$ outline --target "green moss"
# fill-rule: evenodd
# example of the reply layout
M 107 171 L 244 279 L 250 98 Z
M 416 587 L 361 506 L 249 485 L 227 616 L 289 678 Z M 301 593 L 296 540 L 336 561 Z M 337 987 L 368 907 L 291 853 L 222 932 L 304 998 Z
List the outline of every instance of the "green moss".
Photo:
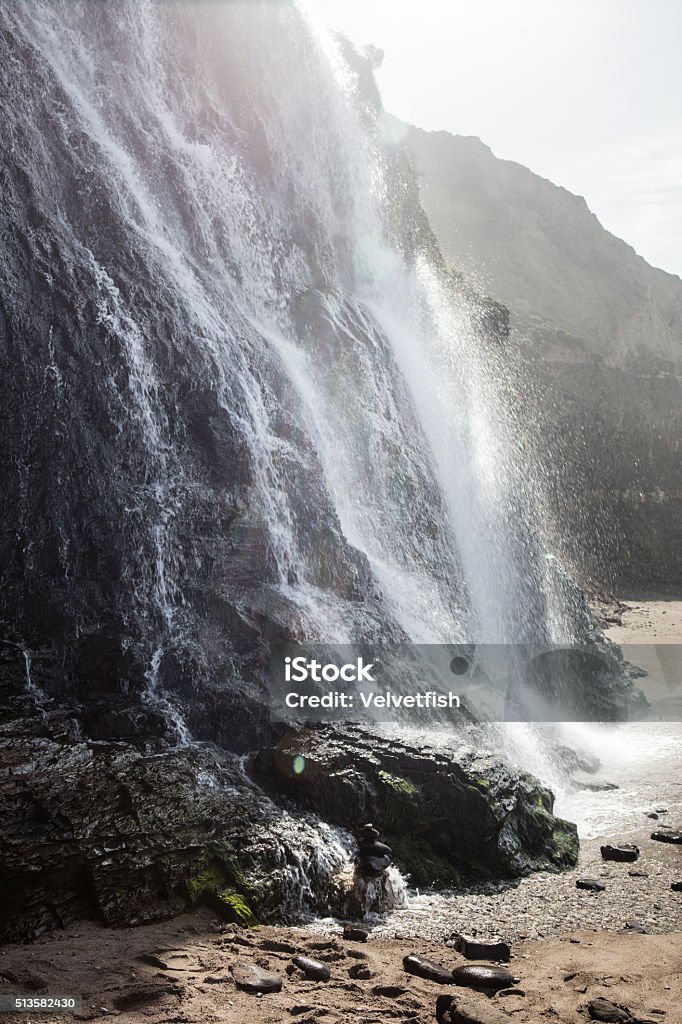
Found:
M 561 819 L 557 819 L 553 833 L 553 838 L 558 855 L 558 862 L 561 867 L 571 867 L 575 865 L 578 859 L 580 846 L 577 832 Z
M 378 793 L 384 826 L 388 832 L 400 834 L 405 831 L 410 832 L 414 827 L 415 823 L 419 816 L 419 797 L 417 787 L 407 780 L 393 775 L 381 769 L 377 774 L 381 784 Z
M 187 893 L 190 905 L 193 906 L 200 902 L 209 906 L 225 920 L 247 927 L 257 926 L 258 921 L 248 901 L 249 888 L 238 868 L 230 857 L 222 859 L 213 859 L 204 870 L 187 881 Z
M 394 792 L 409 796 L 414 796 L 418 793 L 416 786 L 408 780 L 400 777 L 394 776 L 383 770 L 379 770 L 378 775 L 383 783 L 391 788 Z
M 460 884 L 460 875 L 458 869 L 450 862 L 436 853 L 427 841 L 403 834 L 395 838 L 391 836 L 391 844 L 397 861 L 401 869 L 409 873 L 412 884 L 418 887 L 426 887 L 435 886 L 440 888 Z
M 235 889 L 228 888 L 214 893 L 210 903 L 225 920 L 231 921 L 245 927 L 254 927 L 259 923 L 244 896 Z

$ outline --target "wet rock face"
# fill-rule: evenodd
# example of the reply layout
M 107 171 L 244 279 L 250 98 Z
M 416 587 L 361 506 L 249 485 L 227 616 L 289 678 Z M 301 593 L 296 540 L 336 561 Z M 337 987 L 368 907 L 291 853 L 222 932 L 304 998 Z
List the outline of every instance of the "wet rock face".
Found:
M 212 747 L 171 750 L 162 739 L 140 750 L 128 742 L 83 739 L 75 706 L 36 701 L 32 695 L 18 694 L 6 700 L 0 722 L 0 758 L 6 770 L 0 778 L 0 811 L 4 823 L 0 838 L 0 942 L 27 940 L 79 918 L 94 918 L 113 926 L 132 925 L 167 918 L 199 902 L 209 904 L 221 917 L 245 925 L 272 917 L 294 920 L 308 901 L 313 912 L 331 913 L 337 896 L 333 875 L 344 863 L 342 850 L 325 846 L 318 826 L 300 816 L 284 816 L 244 774 L 238 758 Z M 295 864 L 306 877 L 307 897 L 296 884 Z
M 399 867 L 410 874 L 415 884 L 447 884 L 466 876 L 517 876 L 539 868 L 557 870 L 575 863 L 579 846 L 575 826 L 552 816 L 552 795 L 530 777 L 511 770 L 492 759 L 461 758 L 412 748 L 397 742 L 382 741 L 359 729 L 322 726 L 302 732 L 288 734 L 253 764 L 257 777 L 294 798 L 301 807 L 315 810 L 330 821 L 352 829 L 368 819 L 382 830 Z M 303 764 L 303 771 L 293 771 L 294 760 L 299 768 Z

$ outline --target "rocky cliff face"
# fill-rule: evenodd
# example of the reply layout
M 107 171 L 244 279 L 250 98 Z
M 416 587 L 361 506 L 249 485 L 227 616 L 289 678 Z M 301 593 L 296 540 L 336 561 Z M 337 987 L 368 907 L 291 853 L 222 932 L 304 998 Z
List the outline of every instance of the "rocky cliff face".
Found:
M 416 183 L 403 150 L 385 143 L 369 64 L 316 32 L 294 4 L 83 3 L 0 3 L 0 78 L 3 127 L 0 286 L 0 466 L 5 496 L 0 544 L 0 669 L 3 742 L 2 937 L 27 938 L 85 913 L 112 924 L 148 921 L 203 897 L 237 918 L 337 909 L 333 877 L 347 856 L 342 835 L 310 816 L 316 803 L 338 827 L 356 828 L 367 808 L 388 819 L 391 790 L 381 780 L 399 762 L 413 798 L 424 781 L 419 821 L 434 858 L 406 847 L 399 862 L 427 882 L 466 871 L 511 874 L 575 859 L 575 835 L 551 816 L 551 797 L 525 777 L 489 765 L 490 799 L 475 767 L 375 744 L 344 739 L 351 780 L 336 750 L 326 763 L 331 789 L 288 792 L 275 770 L 255 782 L 239 754 L 274 748 L 283 736 L 269 723 L 262 668 L 275 641 L 305 638 L 332 642 L 456 640 L 493 631 L 490 641 L 548 634 L 551 585 L 526 472 L 520 473 L 495 387 L 503 378 L 504 311 L 448 273 L 418 199 Z M 470 830 L 461 848 L 451 827 L 437 840 L 430 790 L 475 822 L 487 806 L 485 834 Z M 483 457 L 495 462 L 495 493 L 477 468 Z
M 529 386 L 526 397 L 544 441 L 536 448 L 536 458 L 547 454 L 546 438 L 554 438 L 549 457 L 543 459 L 557 517 L 568 512 L 575 525 L 573 557 L 604 582 L 679 581 L 682 576 L 678 538 L 682 521 L 682 479 L 679 471 L 682 441 L 682 281 L 650 266 L 627 244 L 604 230 L 583 200 L 515 163 L 498 159 L 479 139 L 409 128 L 406 138 L 420 177 L 422 200 L 446 257 L 470 276 L 477 286 L 504 302 L 511 311 L 511 337 L 527 367 Z

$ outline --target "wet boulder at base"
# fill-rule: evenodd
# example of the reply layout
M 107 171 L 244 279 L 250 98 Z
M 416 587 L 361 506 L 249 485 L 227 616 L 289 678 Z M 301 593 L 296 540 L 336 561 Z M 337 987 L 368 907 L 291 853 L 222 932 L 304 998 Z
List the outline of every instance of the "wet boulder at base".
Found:
M 319 725 L 287 732 L 252 764 L 255 777 L 278 792 L 293 798 L 299 806 L 343 827 L 357 829 L 368 820 L 383 834 L 398 867 L 409 874 L 413 884 L 445 886 L 470 878 L 517 877 L 536 870 L 560 870 L 576 864 L 579 847 L 576 826 L 553 815 L 553 795 L 532 776 L 508 767 L 494 758 L 467 751 L 455 752 L 411 747 L 404 743 L 382 738 L 354 726 Z

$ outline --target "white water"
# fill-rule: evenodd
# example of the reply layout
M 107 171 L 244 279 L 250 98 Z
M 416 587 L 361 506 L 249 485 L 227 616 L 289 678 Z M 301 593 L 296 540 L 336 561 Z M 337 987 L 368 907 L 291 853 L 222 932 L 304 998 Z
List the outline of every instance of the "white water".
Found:
M 134 238 L 142 241 L 155 272 L 172 284 L 194 329 L 197 374 L 210 379 L 226 415 L 247 444 L 256 476 L 250 515 L 265 524 L 281 592 L 299 609 L 308 634 L 339 642 L 358 634 L 358 623 L 339 595 L 321 600 L 316 568 L 305 546 L 288 464 L 317 458 L 346 540 L 367 556 L 385 612 L 411 640 L 517 642 L 530 632 L 552 637 L 571 628 L 556 608 L 551 584 L 528 559 L 530 536 L 543 522 L 539 488 L 519 462 L 504 396 L 504 367 L 474 336 L 469 309 L 449 293 L 425 255 L 409 261 L 388 235 L 385 218 L 389 187 L 381 127 L 359 113 L 354 97 L 355 79 L 334 42 L 304 8 L 297 13 L 290 4 L 217 6 L 197 30 L 213 34 L 189 78 L 182 77 L 186 61 L 193 61 L 193 9 L 176 6 L 177 24 L 168 20 L 165 5 L 146 0 L 109 9 L 102 24 L 87 4 L 25 4 L 11 15 L 50 65 L 83 129 L 100 150 L 100 169 Z M 154 552 L 140 601 L 151 592 L 168 642 L 182 629 L 172 528 L 186 481 L 167 443 L 168 430 L 144 327 L 126 305 L 112 272 L 83 247 L 100 283 L 99 316 L 121 340 L 130 369 L 129 407 L 147 444 L 156 518 L 149 531 Z M 260 115 L 272 179 L 254 171 L 239 144 L 239 120 Z M 244 68 L 243 98 L 224 87 L 221 60 L 232 61 L 233 35 L 254 47 Z M 311 294 L 329 330 L 328 350 L 318 336 L 302 337 L 291 311 Z M 310 450 L 282 434 L 275 405 L 297 408 Z M 297 237 L 304 215 L 318 269 L 319 290 Z M 215 130 L 197 133 L 196 120 L 202 103 L 215 110 Z M 171 164 L 177 173 L 179 197 L 163 176 Z M 108 57 L 107 31 L 124 61 Z
M 572 630 L 543 555 L 547 528 L 540 484 L 526 464 L 507 393 L 509 382 L 502 354 L 476 336 L 475 316 L 427 253 L 406 251 L 390 218 L 394 180 L 381 126 L 355 102 L 356 81 L 335 43 L 308 13 L 285 3 L 182 5 L 150 0 L 102 4 L 3 3 L 4 17 L 49 68 L 60 91 L 54 117 L 64 147 L 89 140 L 82 181 L 101 186 L 140 261 L 140 288 L 173 296 L 176 314 L 162 342 L 118 275 L 104 238 L 85 238 L 60 209 L 74 277 L 94 282 L 97 323 L 116 341 L 127 373 L 122 387 L 112 365 L 109 380 L 121 436 L 141 439 L 146 455 L 145 478 L 127 514 L 145 521 L 146 543 L 129 560 L 140 566 L 130 616 L 147 629 L 147 698 L 171 720 L 180 745 L 191 741 L 181 710 L 166 689 L 163 656 L 188 639 L 177 523 L 194 484 L 171 438 L 169 407 L 158 366 L 167 358 L 186 358 L 197 386 L 216 395 L 217 408 L 245 450 L 251 476 L 240 503 L 246 541 L 255 536 L 264 564 L 258 597 L 279 599 L 302 636 L 338 643 L 397 636 L 402 641 L 516 643 L 530 638 L 570 639 Z M 302 893 L 317 869 L 312 851 L 302 852 L 293 839 L 283 857 L 294 873 L 291 890 Z M 366 558 L 369 579 L 361 595 L 349 594 L 343 567 Z M 328 506 L 336 518 L 326 533 L 319 510 Z M 48 144 L 36 129 L 33 145 Z

